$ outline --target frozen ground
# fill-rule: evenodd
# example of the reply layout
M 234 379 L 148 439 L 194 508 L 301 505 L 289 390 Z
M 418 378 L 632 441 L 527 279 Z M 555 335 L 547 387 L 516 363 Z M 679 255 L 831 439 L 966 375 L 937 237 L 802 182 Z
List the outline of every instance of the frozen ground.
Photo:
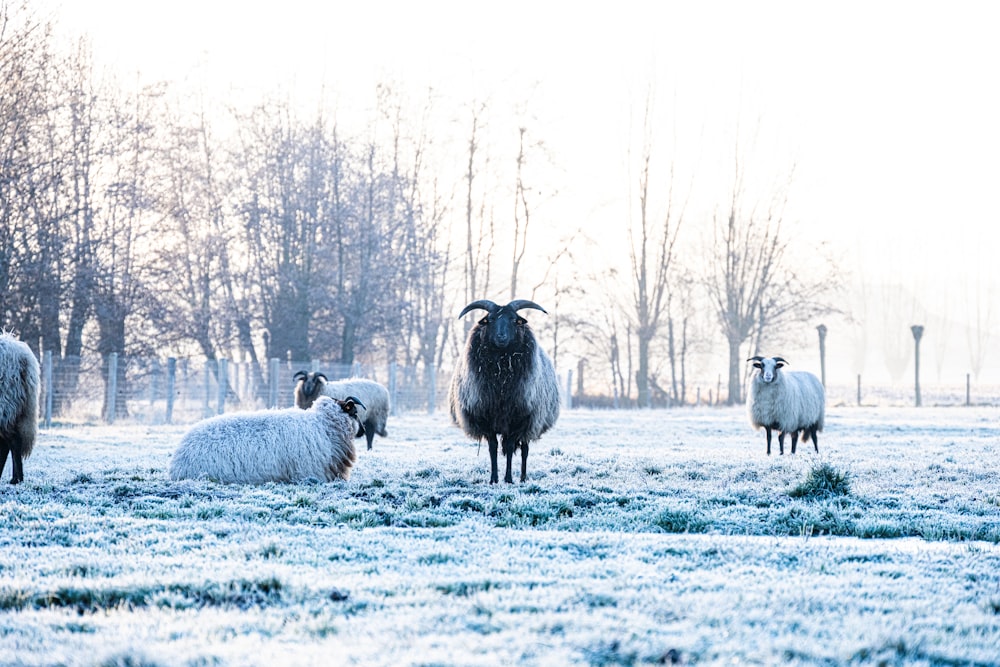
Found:
M 439 415 L 404 415 L 390 420 L 390 437 L 362 452 L 350 482 L 250 487 L 168 481 L 165 470 L 184 427 L 113 426 L 44 430 L 20 487 L 0 487 L 0 665 L 490 665 L 775 664 L 996 665 L 1000 654 L 1000 408 L 949 408 L 832 408 L 817 456 L 810 447 L 793 456 L 764 456 L 764 434 L 751 431 L 741 410 L 708 408 L 645 412 L 569 411 L 531 451 L 527 484 L 488 486 L 488 456 Z M 823 494 L 816 471 L 846 475 L 847 482 Z

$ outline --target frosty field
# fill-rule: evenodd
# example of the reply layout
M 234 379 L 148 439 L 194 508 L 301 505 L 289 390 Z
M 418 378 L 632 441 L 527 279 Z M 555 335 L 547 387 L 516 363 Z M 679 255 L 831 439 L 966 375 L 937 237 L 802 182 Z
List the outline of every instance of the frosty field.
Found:
M 362 450 L 349 483 L 247 486 L 169 481 L 165 469 L 185 427 L 128 425 L 45 429 L 25 467 L 25 484 L 0 488 L 0 665 L 428 665 L 839 664 L 996 665 L 1000 659 L 1000 408 L 832 408 L 816 455 L 809 444 L 793 456 L 765 456 L 764 435 L 749 428 L 742 410 L 706 408 L 637 412 L 565 411 L 556 427 L 530 450 L 527 484 L 488 486 L 489 455 L 448 423 L 446 414 L 392 417 L 387 439 L 376 438 L 373 452 Z M 817 481 L 845 481 L 826 489 Z

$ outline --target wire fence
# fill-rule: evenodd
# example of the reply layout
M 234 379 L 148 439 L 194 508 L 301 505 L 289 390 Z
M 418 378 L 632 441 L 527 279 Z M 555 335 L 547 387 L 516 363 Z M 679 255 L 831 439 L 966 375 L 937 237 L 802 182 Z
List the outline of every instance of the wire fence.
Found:
M 301 370 L 321 372 L 330 380 L 360 376 L 377 381 L 389 388 L 393 413 L 416 411 L 434 412 L 446 405 L 449 377 L 438 372 L 393 364 L 379 368 L 362 364 L 344 365 L 319 361 L 291 362 L 274 359 L 261 363 L 173 358 L 120 357 L 113 353 L 104 357 L 76 357 L 57 359 L 46 352 L 42 361 L 41 421 L 44 426 L 102 422 L 111 423 L 121 420 L 149 424 L 188 423 L 226 412 L 294 406 L 294 374 Z
M 273 359 L 261 363 L 173 358 L 120 357 L 116 355 L 57 358 L 46 352 L 42 361 L 41 421 L 44 427 L 124 421 L 147 424 L 186 424 L 227 412 L 294 406 L 294 374 L 301 370 L 321 372 L 331 380 L 361 376 L 381 383 L 389 389 L 392 413 L 446 411 L 451 371 L 393 364 L 377 366 L 361 364 L 346 365 L 316 360 L 298 362 Z M 856 385 L 831 384 L 827 389 L 827 407 L 899 407 L 916 405 L 913 386 L 865 386 L 859 379 Z M 974 385 L 968 376 L 963 384 L 943 385 L 933 384 L 922 387 L 921 406 L 1000 406 L 1000 387 Z M 572 370 L 559 375 L 563 408 L 624 409 L 637 407 L 635 401 L 606 396 L 581 395 L 574 393 Z M 691 385 L 683 406 L 723 405 L 725 399 L 720 381 Z M 653 396 L 651 407 L 675 407 L 663 396 Z

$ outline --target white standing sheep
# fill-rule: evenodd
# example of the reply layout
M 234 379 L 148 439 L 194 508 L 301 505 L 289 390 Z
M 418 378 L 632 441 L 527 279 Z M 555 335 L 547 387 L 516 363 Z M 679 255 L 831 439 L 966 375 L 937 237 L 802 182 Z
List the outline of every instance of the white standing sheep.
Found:
M 323 373 L 315 372 L 299 371 L 292 377 L 295 382 L 294 396 L 296 407 L 308 409 L 318 397 L 323 395 L 338 399 L 344 399 L 348 397 L 356 397 L 364 403 L 358 408 L 358 417 L 364 427 L 368 450 L 372 450 L 372 445 L 375 433 L 382 437 L 387 437 L 386 424 L 390 410 L 390 397 L 387 388 L 377 382 L 361 378 L 350 378 L 330 382 Z
M 38 421 L 39 366 L 37 358 L 28 346 L 9 333 L 0 331 L 0 474 L 4 469 L 8 455 L 12 457 L 12 474 L 9 483 L 16 484 L 23 482 L 23 460 L 31 454 L 36 437 Z
M 791 453 L 795 453 L 800 430 L 805 443 L 811 438 L 817 453 L 818 447 L 817 433 L 823 429 L 825 406 L 825 392 L 821 382 L 814 374 L 804 371 L 791 371 L 785 372 L 780 370 L 787 362 L 781 357 L 766 358 L 755 356 L 749 359 L 756 370 L 751 379 L 747 401 L 747 411 L 751 425 L 756 429 L 765 428 L 767 444 L 767 454 L 770 455 L 772 430 L 778 430 L 779 454 L 783 454 L 783 440 L 786 433 L 791 435 Z
M 314 479 L 330 481 L 337 479 L 347 480 L 356 458 L 354 439 L 363 430 L 357 417 L 357 406 L 362 403 L 353 397 L 342 401 L 321 396 L 309 410 L 292 408 L 220 415 L 198 422 L 185 434 L 172 459 L 169 472 L 171 479 L 210 479 L 217 482 L 258 484 L 269 482 L 296 482 Z

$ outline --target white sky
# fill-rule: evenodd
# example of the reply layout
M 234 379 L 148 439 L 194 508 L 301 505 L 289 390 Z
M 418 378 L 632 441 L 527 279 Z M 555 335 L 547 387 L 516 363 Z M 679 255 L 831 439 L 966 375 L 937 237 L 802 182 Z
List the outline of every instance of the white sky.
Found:
M 845 253 L 845 267 L 864 276 L 895 276 L 917 289 L 948 282 L 947 295 L 955 294 L 977 274 L 996 283 L 990 256 L 1000 241 L 995 193 L 1000 182 L 1000 89 L 997 77 L 1000 49 L 994 8 L 987 2 L 852 2 L 827 4 L 792 2 L 384 2 L 232 2 L 179 0 L 151 3 L 122 0 L 43 0 L 65 31 L 90 34 L 97 57 L 126 72 L 138 70 L 147 78 L 186 82 L 222 99 L 284 88 L 314 93 L 322 83 L 343 98 L 370 97 L 376 81 L 402 80 L 416 91 L 429 84 L 461 104 L 487 96 L 514 104 L 530 97 L 539 130 L 566 178 L 550 216 L 577 225 L 619 227 L 628 191 L 620 171 L 630 115 L 639 107 L 652 81 L 660 110 L 687 149 L 700 188 L 717 191 L 728 181 L 737 122 L 763 128 L 757 158 L 767 178 L 777 178 L 796 163 L 791 212 L 810 239 L 830 241 Z

